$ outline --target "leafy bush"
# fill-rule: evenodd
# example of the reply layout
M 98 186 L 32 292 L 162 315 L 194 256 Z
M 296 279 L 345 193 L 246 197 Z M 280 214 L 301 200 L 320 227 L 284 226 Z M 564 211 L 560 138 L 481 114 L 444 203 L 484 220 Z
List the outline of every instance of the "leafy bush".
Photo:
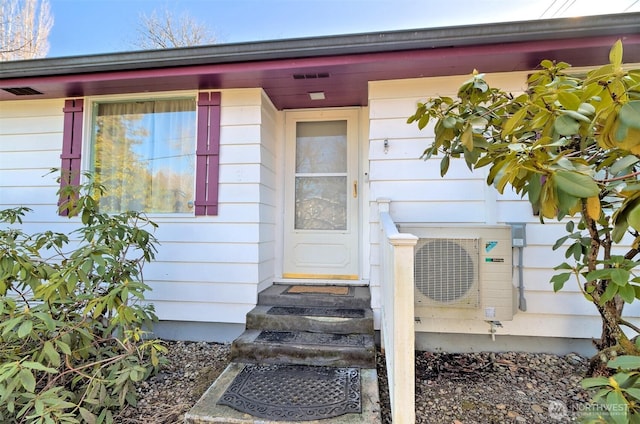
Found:
M 587 378 L 582 381 L 583 388 L 590 389 L 599 389 L 592 399 L 592 403 L 582 414 L 583 421 L 591 423 L 640 423 L 640 356 L 624 355 L 608 361 L 607 367 L 618 371 L 610 377 L 603 376 Z
M 640 300 L 640 278 L 638 274 L 640 247 L 640 70 L 623 65 L 623 45 L 619 39 L 609 51 L 609 63 L 584 73 L 573 71 L 568 63 L 543 60 L 527 80 L 528 90 L 519 94 L 513 94 L 489 85 L 482 74 L 476 73 L 458 89 L 457 97 L 435 97 L 417 105 L 416 113 L 407 119 L 420 129 L 433 128 L 434 137 L 422 155 L 425 160 L 441 154 L 440 168 L 442 177 L 447 173 L 451 158 L 463 158 L 470 169 L 488 168 L 486 182 L 502 193 L 508 187 L 529 200 L 543 223 L 545 219 L 567 220 L 567 235 L 556 242 L 554 248 L 567 247 L 565 257 L 570 260 L 554 268 L 559 272 L 551 280 L 555 291 L 562 289 L 567 281 L 575 279 L 585 298 L 594 305 L 602 321 L 602 334 L 595 344 L 599 352 L 590 363 L 588 375 L 608 374 L 607 361 L 617 356 L 630 355 L 640 356 L 640 348 L 631 341 L 625 330 L 640 334 L 640 328 L 623 317 L 624 305 Z M 435 126 L 427 127 L 434 120 Z
M 99 193 L 102 188 L 91 183 L 80 188 L 65 187 L 68 202 L 62 206 L 69 216 L 79 216 L 83 225 L 68 235 L 51 231 L 28 235 L 20 229 L 25 215 L 30 209 L 22 207 L 0 211 L 0 221 L 8 225 L 0 231 L 0 423 L 108 423 L 113 421 L 113 413 L 127 404 L 136 405 L 134 384 L 146 378 L 157 369 L 165 349 L 157 340 L 144 340 L 145 329 L 156 320 L 152 306 L 143 304 L 144 293 L 149 287 L 144 284 L 141 271 L 144 263 L 154 258 L 157 240 L 148 230 L 157 226 L 140 213 L 130 212 L 114 215 L 100 213 L 92 193 Z

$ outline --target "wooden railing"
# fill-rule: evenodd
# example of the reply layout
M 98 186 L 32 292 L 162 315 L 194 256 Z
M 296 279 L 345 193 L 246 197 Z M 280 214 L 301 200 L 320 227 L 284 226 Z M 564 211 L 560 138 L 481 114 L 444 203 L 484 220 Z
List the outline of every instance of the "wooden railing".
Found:
M 385 353 L 392 417 L 393 423 L 404 424 L 415 422 L 415 347 L 414 302 L 414 248 L 418 239 L 415 235 L 399 233 L 389 211 L 390 201 L 386 199 L 378 199 L 380 229 L 381 323 L 381 343 Z

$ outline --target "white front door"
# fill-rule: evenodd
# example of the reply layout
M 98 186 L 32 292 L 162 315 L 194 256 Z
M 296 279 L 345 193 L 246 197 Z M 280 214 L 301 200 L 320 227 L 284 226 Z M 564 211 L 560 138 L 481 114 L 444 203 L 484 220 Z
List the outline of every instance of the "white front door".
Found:
M 358 110 L 334 110 L 320 111 L 308 111 L 288 112 L 286 116 L 286 162 L 283 278 L 320 279 L 339 279 L 354 280 L 359 278 L 358 207 Z

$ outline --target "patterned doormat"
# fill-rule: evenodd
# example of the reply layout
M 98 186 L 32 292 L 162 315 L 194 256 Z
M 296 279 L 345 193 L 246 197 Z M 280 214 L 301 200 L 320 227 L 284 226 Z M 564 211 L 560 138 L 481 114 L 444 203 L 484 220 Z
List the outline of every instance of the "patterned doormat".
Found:
M 327 345 L 334 346 L 357 347 L 365 347 L 365 336 L 361 334 L 344 334 L 322 333 L 273 331 L 263 330 L 255 339 L 255 343 L 275 343 L 289 345 L 314 345 L 323 346 Z
M 338 309 L 334 308 L 312 307 L 290 307 L 274 306 L 267 311 L 267 315 L 294 315 L 303 316 L 326 317 L 349 318 L 363 318 L 365 314 L 363 309 L 342 308 Z
M 325 294 L 337 296 L 353 296 L 353 292 L 350 287 L 346 286 L 324 286 L 302 285 L 295 285 L 288 288 L 285 292 L 285 294 Z
M 308 421 L 335 417 L 349 413 L 361 413 L 360 372 L 358 368 L 341 368 L 298 365 L 274 365 L 257 364 L 246 365 L 223 394 L 218 403 L 259 418 L 288 421 Z

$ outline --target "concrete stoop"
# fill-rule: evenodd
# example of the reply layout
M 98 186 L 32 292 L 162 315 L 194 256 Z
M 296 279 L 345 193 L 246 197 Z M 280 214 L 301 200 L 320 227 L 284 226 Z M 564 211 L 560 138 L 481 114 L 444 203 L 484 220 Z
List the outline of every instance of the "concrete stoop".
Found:
M 259 418 L 238 411 L 230 407 L 217 403 L 230 385 L 246 365 L 242 363 L 231 363 L 190 411 L 185 415 L 185 423 L 192 424 L 218 423 L 223 424 L 268 424 L 291 423 L 291 421 L 277 421 Z M 376 369 L 361 369 L 361 400 L 362 412 L 358 414 L 345 414 L 338 417 L 307 421 L 301 421 L 307 424 L 375 424 L 381 422 L 377 374 Z
M 373 316 L 370 305 L 369 287 L 339 286 L 292 286 L 284 284 L 275 284 L 259 294 L 257 306 L 247 314 L 247 330 L 233 342 L 231 352 L 231 363 L 185 417 L 185 423 L 193 424 L 208 423 L 258 423 L 262 424 L 296 422 L 330 424 L 364 423 L 376 424 L 381 422 L 375 355 Z M 253 373 L 255 365 L 248 364 L 256 364 L 261 368 L 269 366 L 276 367 L 269 378 L 282 380 L 282 385 L 299 384 L 299 377 L 281 370 L 297 367 L 310 367 L 315 371 L 325 367 L 333 373 L 343 372 L 336 368 L 359 369 L 361 413 L 351 413 L 352 409 L 342 409 L 350 412 L 331 418 L 314 418 L 309 420 L 281 421 L 258 417 L 218 403 L 222 397 L 240 374 Z M 332 388 L 320 385 L 318 397 L 333 397 Z M 304 384 L 316 383 L 319 374 L 313 374 Z M 254 380 L 246 381 L 239 378 L 253 390 Z M 351 380 L 350 387 L 357 387 L 357 380 Z

